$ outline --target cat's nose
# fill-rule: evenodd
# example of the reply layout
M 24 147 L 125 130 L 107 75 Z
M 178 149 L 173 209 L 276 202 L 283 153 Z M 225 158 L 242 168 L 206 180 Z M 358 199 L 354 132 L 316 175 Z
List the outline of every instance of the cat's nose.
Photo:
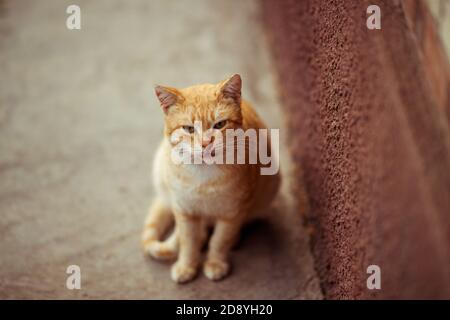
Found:
M 202 140 L 202 147 L 205 148 L 210 144 L 210 141 L 208 140 Z
M 204 137 L 202 140 L 202 147 L 205 148 L 214 141 L 214 137 L 213 136 L 211 137 Z

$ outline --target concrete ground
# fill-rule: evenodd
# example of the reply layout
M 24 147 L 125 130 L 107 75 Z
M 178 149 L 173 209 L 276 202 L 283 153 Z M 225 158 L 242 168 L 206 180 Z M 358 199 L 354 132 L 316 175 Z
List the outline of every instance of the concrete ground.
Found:
M 284 131 L 263 30 L 260 24 L 258 3 L 253 1 L 162 1 L 75 1 L 81 7 L 82 30 L 76 31 L 65 29 L 66 7 L 74 1 L 0 1 L 0 298 L 48 299 L 52 298 L 147 299 L 306 299 L 322 297 L 309 250 L 308 237 L 301 224 L 300 215 L 289 194 L 289 162 L 282 143 L 283 192 L 270 221 L 248 228 L 239 247 L 233 253 L 234 273 L 223 282 L 213 283 L 201 275 L 190 284 L 178 285 L 169 280 L 169 265 L 143 256 L 140 246 L 140 234 L 152 193 L 150 170 L 155 147 L 161 138 L 163 116 L 152 90 L 156 83 L 182 87 L 203 82 L 216 82 L 234 73 L 242 74 L 245 98 L 252 102 L 272 127 L 280 128 L 282 139 Z M 66 267 L 73 264 L 81 266 L 82 290 L 66 290 Z
M 430 9 L 434 17 L 437 24 L 437 28 L 446 51 L 448 57 L 450 60 L 450 0 L 432 0 L 426 2 Z

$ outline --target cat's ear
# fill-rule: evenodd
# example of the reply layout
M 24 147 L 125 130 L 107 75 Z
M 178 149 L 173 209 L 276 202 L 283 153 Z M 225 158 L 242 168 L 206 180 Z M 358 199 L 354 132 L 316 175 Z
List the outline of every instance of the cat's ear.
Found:
M 160 102 L 160 104 L 165 114 L 167 114 L 170 107 L 179 102 L 183 101 L 184 97 L 182 96 L 181 92 L 174 88 L 162 86 L 160 86 L 159 85 L 155 87 L 155 91 L 156 95 Z
M 235 74 L 230 78 L 229 79 L 222 82 L 221 92 L 219 97 L 222 99 L 230 99 L 238 106 L 242 105 L 241 104 L 241 92 L 242 82 L 241 78 L 239 74 Z

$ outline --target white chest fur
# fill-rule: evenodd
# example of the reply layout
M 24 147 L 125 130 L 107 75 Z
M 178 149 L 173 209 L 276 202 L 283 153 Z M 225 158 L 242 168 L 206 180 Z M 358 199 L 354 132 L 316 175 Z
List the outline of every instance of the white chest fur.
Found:
M 169 173 L 169 183 L 171 192 L 171 200 L 175 205 L 188 213 L 193 213 L 208 216 L 216 216 L 231 215 L 237 212 L 238 206 L 238 201 L 232 196 L 233 192 L 236 187 L 236 181 L 225 176 L 228 173 L 213 165 L 186 165 L 182 172 L 177 174 L 173 173 Z

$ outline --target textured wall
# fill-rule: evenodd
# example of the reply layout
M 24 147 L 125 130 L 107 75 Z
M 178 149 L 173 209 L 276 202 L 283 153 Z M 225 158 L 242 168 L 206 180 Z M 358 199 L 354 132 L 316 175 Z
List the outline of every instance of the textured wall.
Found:
M 292 154 L 303 167 L 304 179 L 309 196 L 310 208 L 307 219 L 312 228 L 312 247 L 323 290 L 328 298 L 450 298 L 450 147 L 448 114 L 449 106 L 449 90 L 438 90 L 437 86 L 448 87 L 448 65 L 441 58 L 426 53 L 407 12 L 412 12 L 411 4 L 406 5 L 401 1 L 375 1 L 382 9 L 382 29 L 370 31 L 366 27 L 366 11 L 369 1 L 286 1 L 266 0 L 264 4 L 265 20 L 279 76 L 279 88 L 287 117 Z M 382 273 L 382 290 L 370 292 L 366 287 L 366 267 L 371 264 L 380 265 Z M 438 51 L 440 45 L 433 40 L 427 53 Z M 439 77 L 433 78 L 429 68 L 437 68 Z

